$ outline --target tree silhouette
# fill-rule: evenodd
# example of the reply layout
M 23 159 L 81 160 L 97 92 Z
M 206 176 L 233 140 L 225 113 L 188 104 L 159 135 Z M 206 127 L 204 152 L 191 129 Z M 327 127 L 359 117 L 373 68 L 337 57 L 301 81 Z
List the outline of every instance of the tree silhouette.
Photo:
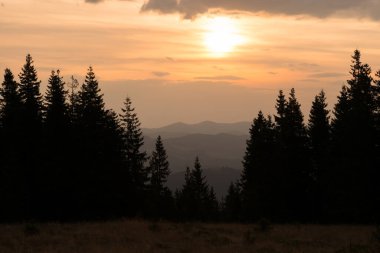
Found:
M 374 115 L 375 102 L 372 83 L 371 69 L 368 65 L 361 62 L 361 53 L 357 50 L 353 54 L 350 73 L 352 78 L 347 81 L 347 87 L 343 87 L 341 94 L 335 107 L 334 114 L 335 117 L 332 122 L 333 139 L 332 148 L 332 155 L 334 162 L 334 169 L 332 177 L 335 184 L 333 198 L 334 212 L 332 215 L 336 218 L 348 220 L 362 219 L 363 216 L 373 220 L 374 215 L 373 211 L 374 209 L 370 199 L 376 199 L 373 195 L 375 191 L 373 181 L 376 174 L 375 167 L 375 137 L 375 113 Z
M 67 169 L 70 165 L 67 160 L 70 145 L 69 138 L 70 123 L 69 114 L 69 107 L 67 103 L 67 92 L 64 86 L 65 84 L 59 70 L 52 71 L 49 79 L 44 101 L 46 106 L 44 106 L 45 124 L 44 128 L 46 142 L 45 147 L 44 170 L 41 176 L 45 179 L 43 181 L 44 195 L 43 208 L 47 215 L 58 219 L 64 216 L 64 208 L 71 204 L 66 197 L 68 191 L 69 191 L 67 183 L 72 175 L 68 173 Z
M 25 216 L 31 218 L 38 217 L 39 208 L 43 206 L 44 199 L 40 197 L 46 189 L 43 189 L 40 175 L 43 175 L 42 156 L 42 146 L 43 139 L 41 138 L 42 126 L 42 97 L 40 93 L 40 85 L 41 81 L 39 81 L 32 57 L 28 54 L 26 57 L 26 61 L 19 75 L 20 83 L 19 88 L 22 104 L 22 129 L 20 132 L 21 145 L 19 146 L 20 152 L 21 169 L 23 170 L 22 177 L 24 188 L 24 202 L 26 207 L 24 208 Z
M 22 103 L 18 83 L 14 80 L 14 76 L 10 69 L 5 69 L 4 76 L 4 80 L 0 89 L 1 102 L 0 113 L 1 125 L 0 134 L 1 138 L 0 153 L 0 159 L 2 163 L 0 166 L 1 170 L 1 177 L 0 181 L 1 187 L 0 191 L 2 204 L 1 215 L 4 219 L 17 220 L 23 215 L 20 211 L 25 207 L 20 199 L 24 198 L 24 185 L 22 180 L 23 176 L 23 171 L 21 170 L 20 155 L 20 147 L 21 143 L 20 136 L 22 121 L 22 114 L 21 107 Z
M 241 219 L 241 215 L 242 209 L 241 211 L 242 206 L 241 199 L 241 195 L 240 182 L 236 182 L 236 183 L 231 182 L 231 183 L 228 189 L 227 194 L 224 200 L 223 207 L 223 216 L 224 220 L 229 221 L 238 221 Z
M 331 139 L 331 129 L 329 119 L 329 111 L 327 107 L 325 92 L 322 90 L 315 98 L 312 105 L 309 117 L 308 128 L 308 132 L 310 143 L 313 167 L 312 176 L 316 183 L 315 187 L 311 193 L 315 204 L 314 209 L 316 213 L 321 213 L 323 209 L 325 214 L 328 208 L 326 205 L 326 200 L 329 196 L 326 187 L 328 187 L 328 182 L 330 173 L 329 168 L 330 164 L 328 159 Z
M 210 188 L 206 180 L 205 176 L 203 176 L 203 170 L 198 157 L 197 156 L 194 163 L 194 167 L 191 171 L 188 167 L 186 170 L 185 177 L 185 183 L 183 186 L 181 191 L 176 193 L 176 197 L 178 212 L 180 212 L 182 219 L 189 220 L 203 220 L 203 221 L 217 218 L 216 215 L 218 208 L 218 203 L 215 196 L 214 190 Z
M 149 194 L 149 200 L 151 208 L 149 208 L 151 211 L 151 216 L 160 217 L 168 217 L 170 212 L 173 207 L 173 201 L 171 192 L 168 187 L 164 186 L 170 173 L 168 158 L 160 135 L 159 137 L 158 135 L 155 146 L 155 150 L 153 151 L 149 161 L 148 172 L 150 177 Z
M 241 178 L 243 215 L 245 219 L 252 220 L 256 220 L 273 214 L 276 209 L 273 203 L 276 202 L 274 191 L 278 186 L 276 173 L 278 168 L 273 155 L 276 154 L 276 147 L 274 125 L 270 117 L 265 118 L 263 113 L 260 111 L 258 115 L 254 120 L 250 130 L 250 137 L 247 142 L 247 147 L 243 162 L 243 170 Z
M 144 140 L 140 126 L 141 124 L 135 112 L 135 108 L 133 108 L 131 99 L 127 97 L 124 103 L 124 108 L 122 108 L 121 121 L 123 129 L 124 151 L 126 159 L 126 169 L 128 173 L 129 187 L 130 187 L 129 191 L 130 195 L 129 197 L 131 206 L 129 210 L 135 213 L 139 212 L 143 212 L 144 206 L 144 198 L 146 195 L 146 184 L 148 181 L 147 169 L 144 167 L 147 160 L 147 155 L 145 151 L 142 151 Z

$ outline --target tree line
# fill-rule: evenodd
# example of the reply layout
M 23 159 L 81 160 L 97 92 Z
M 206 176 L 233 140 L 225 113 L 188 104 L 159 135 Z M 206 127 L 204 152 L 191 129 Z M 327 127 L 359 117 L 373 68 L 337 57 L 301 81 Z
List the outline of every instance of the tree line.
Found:
M 261 110 L 252 125 L 243 162 L 244 168 L 240 181 L 231 185 L 225 203 L 227 218 L 233 220 L 256 220 L 264 218 L 280 222 L 379 222 L 380 212 L 380 70 L 372 78 L 370 65 L 361 62 L 361 52 L 357 50 L 353 53 L 349 80 L 342 88 L 331 115 L 327 108 L 326 95 L 323 89 L 314 99 L 307 124 L 306 124 L 293 88 L 287 98 L 280 90 L 276 103 L 277 115 L 265 117 Z
M 51 72 L 45 94 L 40 93 L 40 81 L 31 55 L 27 55 L 17 82 L 10 69 L 5 70 L 3 83 L 0 89 L 0 204 L 0 221 L 45 220 L 84 220 L 129 217 L 201 219 L 210 218 L 212 212 L 216 213 L 218 204 L 213 190 L 207 183 L 202 173 L 200 162 L 197 157 L 193 170 L 188 168 L 185 186 L 174 194 L 164 185 L 170 172 L 168 158 L 161 137 L 157 137 L 155 149 L 150 156 L 142 149 L 144 142 L 139 120 L 129 96 L 125 100 L 120 114 L 106 108 L 100 88 L 93 70 L 90 66 L 82 86 L 73 76 L 67 85 L 58 70 Z
M 280 90 L 276 103 L 276 116 L 266 116 L 260 111 L 252 124 L 243 163 L 244 167 L 240 181 L 231 183 L 227 194 L 221 202 L 217 200 L 214 190 L 206 181 L 199 158 L 195 158 L 194 166 L 186 169 L 184 185 L 173 193 L 165 184 L 171 171 L 162 138 L 158 136 L 154 151 L 149 155 L 143 149 L 144 140 L 139 120 L 130 98 L 126 97 L 120 114 L 106 108 L 100 88 L 93 70 L 90 66 L 82 86 L 73 76 L 66 85 L 59 70 L 51 72 L 45 94 L 40 94 L 40 83 L 32 57 L 28 54 L 17 81 L 10 69 L 5 70 L 0 95 L 0 221 L 47 220 L 84 220 L 132 217 L 161 218 L 178 220 L 225 221 L 256 221 L 264 218 L 279 222 L 373 222 L 379 218 L 380 204 L 380 184 L 378 184 L 380 164 L 380 70 L 373 79 L 370 66 L 361 62 L 361 53 L 357 49 L 353 55 L 350 73 L 352 77 L 342 89 L 331 116 L 327 106 L 325 93 L 321 91 L 314 99 L 307 126 L 293 88 L 288 97 Z

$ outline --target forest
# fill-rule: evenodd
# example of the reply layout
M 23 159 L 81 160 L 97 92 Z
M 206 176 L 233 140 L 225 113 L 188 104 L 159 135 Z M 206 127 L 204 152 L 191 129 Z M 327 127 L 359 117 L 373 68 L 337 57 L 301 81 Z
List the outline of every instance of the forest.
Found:
M 185 184 L 173 193 L 166 185 L 167 178 L 171 171 L 163 140 L 158 135 L 154 151 L 150 154 L 143 150 L 144 138 L 139 119 L 129 97 L 122 103 L 120 114 L 106 107 L 100 87 L 92 67 L 89 67 L 84 83 L 80 85 L 74 77 L 66 84 L 59 70 L 51 72 L 45 94 L 41 94 L 39 78 L 32 57 L 28 55 L 17 80 L 10 69 L 6 69 L 0 92 L 0 222 L 41 221 L 81 221 L 139 217 L 149 219 L 161 219 L 177 221 L 208 221 L 253 222 L 264 219 L 279 223 L 375 223 L 380 221 L 380 71 L 373 74 L 370 66 L 362 62 L 360 51 L 355 50 L 350 67 L 350 78 L 342 88 L 332 111 L 328 110 L 326 95 L 323 90 L 315 97 L 306 123 L 294 89 L 287 94 L 280 90 L 275 102 L 276 114 L 267 116 L 260 111 L 251 126 L 245 154 L 242 154 L 243 169 L 240 180 L 231 183 L 228 191 L 221 202 L 216 198 L 214 190 L 203 174 L 201 158 L 195 157 L 193 166 L 186 168 Z

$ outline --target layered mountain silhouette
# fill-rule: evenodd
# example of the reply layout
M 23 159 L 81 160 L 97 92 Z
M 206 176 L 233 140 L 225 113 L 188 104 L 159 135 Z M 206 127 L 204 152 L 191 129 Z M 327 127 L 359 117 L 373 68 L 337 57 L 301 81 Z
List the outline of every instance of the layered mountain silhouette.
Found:
M 239 178 L 242 167 L 242 162 L 246 146 L 246 142 L 250 126 L 250 122 L 226 123 L 217 123 L 208 121 L 195 124 L 175 123 L 161 128 L 149 129 L 147 128 L 143 129 L 145 137 L 145 148 L 150 154 L 154 147 L 155 140 L 159 134 L 163 138 L 163 142 L 169 158 L 170 166 L 172 173 L 169 177 L 168 186 L 173 190 L 181 187 L 184 181 L 184 172 L 187 167 L 192 167 L 196 156 L 198 156 L 200 160 L 209 184 L 215 188 L 216 193 L 219 198 L 225 194 L 231 181 L 235 181 Z

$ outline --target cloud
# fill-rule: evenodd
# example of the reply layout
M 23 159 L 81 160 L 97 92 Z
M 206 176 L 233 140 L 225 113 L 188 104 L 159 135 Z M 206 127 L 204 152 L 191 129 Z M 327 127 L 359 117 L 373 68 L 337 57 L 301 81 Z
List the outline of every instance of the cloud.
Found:
M 308 76 L 311 78 L 332 78 L 345 76 L 345 74 L 339 73 L 333 73 L 327 72 L 325 73 L 321 72 L 323 73 L 318 73 L 310 75 Z
M 207 76 L 197 77 L 194 79 L 201 80 L 209 80 L 226 81 L 232 81 L 239 80 L 243 80 L 245 79 L 237 76 L 233 76 L 227 75 L 225 76 Z
M 210 10 L 221 9 L 229 11 L 238 11 L 256 13 L 264 12 L 265 13 L 295 16 L 310 16 L 323 18 L 335 15 L 349 17 L 365 17 L 377 20 L 380 20 L 380 0 L 374 0 L 292 0 L 206 0 L 147 0 L 142 6 L 141 11 L 153 11 L 161 13 L 180 13 L 186 19 L 191 19 L 196 17 L 197 15 L 209 12 Z
M 96 4 L 105 1 L 103 0 L 85 0 L 86 3 Z
M 163 77 L 168 76 L 171 74 L 169 72 L 165 72 L 155 71 L 153 72 L 152 73 L 152 74 L 158 77 Z

